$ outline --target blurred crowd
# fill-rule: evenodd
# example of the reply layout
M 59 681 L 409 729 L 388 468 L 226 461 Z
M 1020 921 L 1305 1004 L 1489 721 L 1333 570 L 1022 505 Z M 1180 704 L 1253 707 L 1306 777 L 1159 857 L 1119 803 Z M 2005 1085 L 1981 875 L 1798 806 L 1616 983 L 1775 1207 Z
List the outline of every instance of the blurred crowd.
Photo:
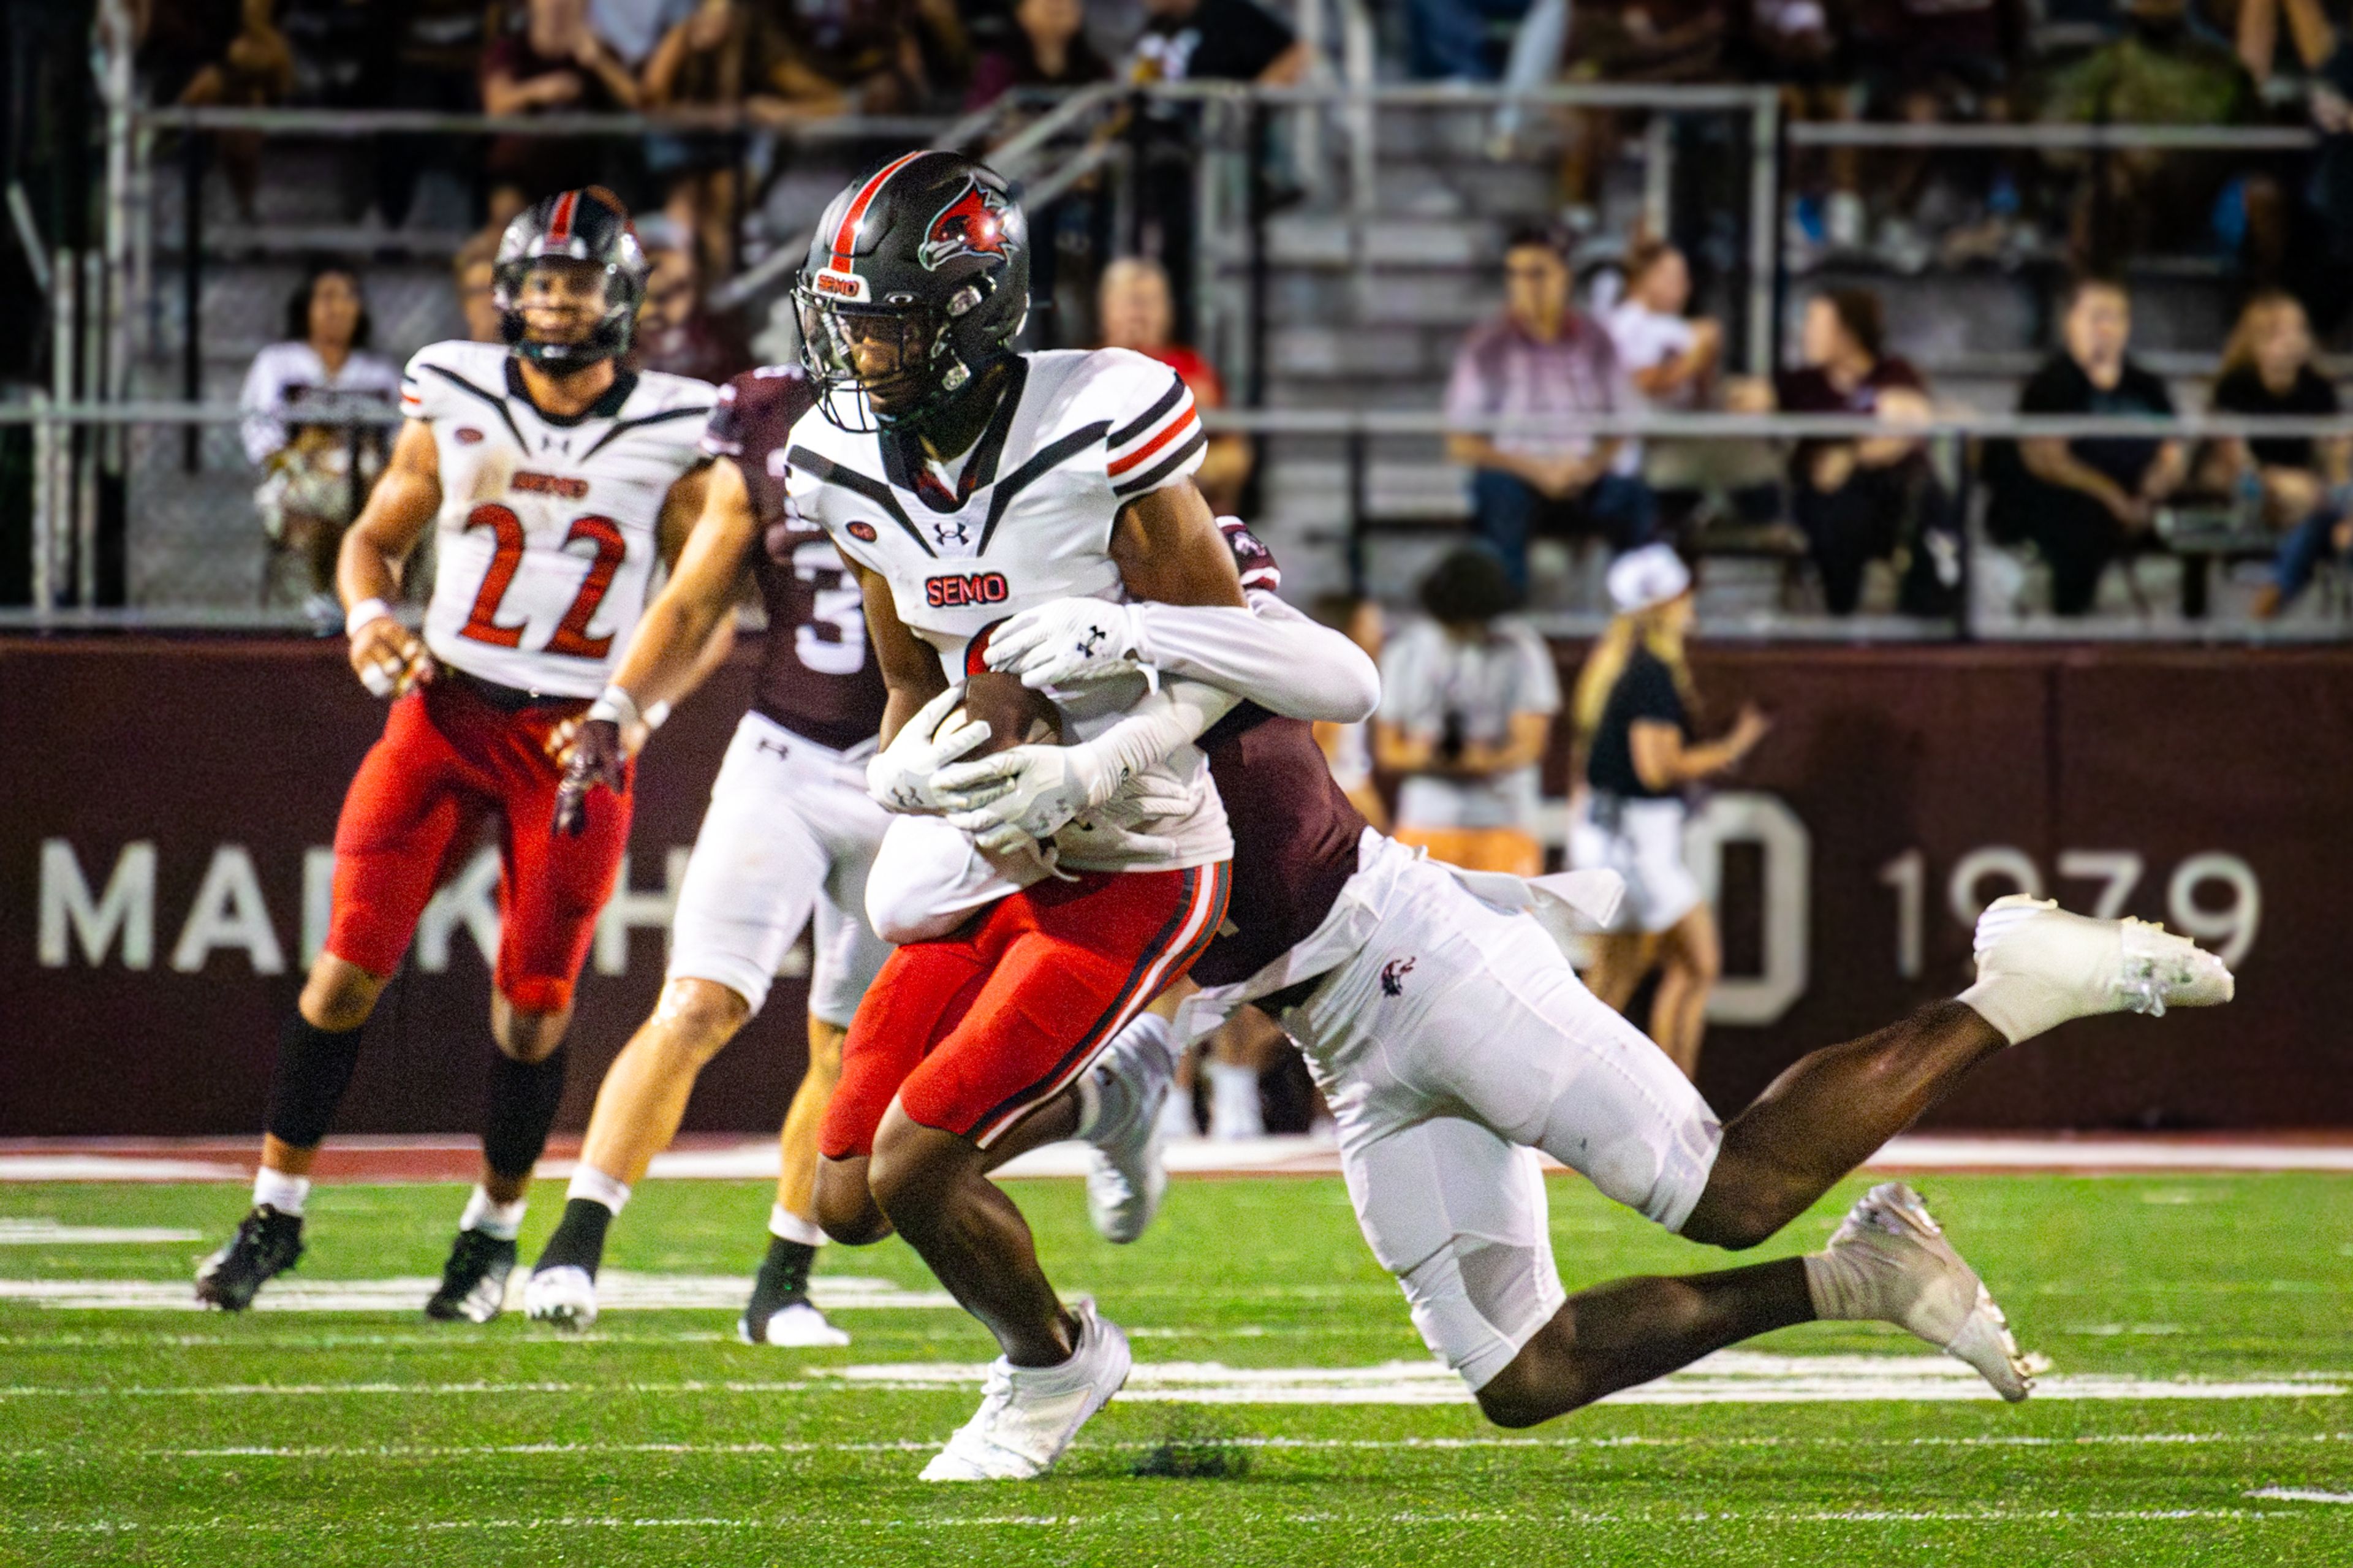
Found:
M 2063 616 L 2091 611 L 2110 566 L 2148 551 L 2232 559 L 2273 555 L 2273 574 L 2253 605 L 2259 618 L 2278 615 L 2326 564 L 2353 561 L 2353 438 L 2184 441 L 2129 437 L 1988 441 L 1939 460 L 1918 429 L 1936 407 L 1927 377 L 1888 347 L 1881 300 L 1867 287 L 1825 287 L 1805 301 L 1793 361 L 1771 378 L 1724 375 L 1719 322 L 1691 311 L 1689 266 L 1671 244 L 1639 243 L 1594 292 L 1615 302 L 1584 310 L 1575 300 L 1568 243 L 1556 230 L 1527 228 L 1510 238 L 1503 263 L 1505 306 L 1461 342 L 1446 394 L 1450 457 L 1469 470 L 1473 526 L 1516 604 L 1528 597 L 1533 546 L 1542 540 L 1620 557 L 1660 541 L 1703 552 L 1727 536 L 1777 535 L 1810 563 L 1822 609 L 1841 616 L 1861 608 L 1874 580 L 1873 608 L 1941 618 L 1960 609 L 1967 535 L 1959 487 L 1981 483 L 1987 539 L 2038 560 L 2049 575 L 2048 608 Z M 2167 382 L 2134 358 L 2132 292 L 2115 274 L 2082 273 L 2055 300 L 2056 342 L 2017 395 L 2016 411 L 2033 416 L 2169 416 L 2178 409 Z M 2295 294 L 2265 287 L 2250 295 L 2211 375 L 2210 410 L 2221 415 L 2328 417 L 2340 412 L 2336 383 L 2319 368 L 2309 313 Z M 1884 431 L 1852 439 L 1641 441 L 1593 437 L 1592 416 L 1709 410 L 1866 416 Z

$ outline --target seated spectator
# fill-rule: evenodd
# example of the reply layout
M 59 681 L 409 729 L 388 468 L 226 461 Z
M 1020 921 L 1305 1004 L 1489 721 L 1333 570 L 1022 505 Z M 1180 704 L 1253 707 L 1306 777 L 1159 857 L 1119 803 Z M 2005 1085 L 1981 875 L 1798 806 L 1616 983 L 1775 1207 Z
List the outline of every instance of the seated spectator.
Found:
M 501 343 L 503 340 L 501 314 L 495 302 L 495 258 L 501 236 L 499 229 L 485 229 L 469 239 L 453 257 L 452 276 L 468 342 Z
M 2032 438 L 2018 443 L 2021 471 L 1998 487 L 1988 528 L 1998 538 L 2022 538 L 2036 544 L 2052 574 L 2052 610 L 2063 616 L 2084 615 L 2094 605 L 2100 578 L 2109 562 L 2151 531 L 2156 508 L 2179 487 L 2188 468 L 2180 442 L 2154 437 Z M 2130 301 L 2121 284 L 2094 277 L 2075 283 L 2064 306 L 2062 347 L 2021 390 L 2018 411 L 2031 415 L 2171 416 L 2175 410 L 2164 381 L 2129 359 Z
M 751 0 L 702 0 L 688 17 L 671 27 L 657 47 L 644 71 L 643 103 L 648 110 L 736 110 L 744 104 L 759 35 L 760 21 Z M 726 135 L 662 134 L 649 138 L 649 171 L 665 186 L 664 211 L 694 239 L 699 265 L 708 276 L 722 277 L 733 269 L 735 221 L 740 199 L 734 140 Z
M 1111 67 L 1093 48 L 1084 35 L 1085 12 L 1080 0 L 1020 0 L 1013 12 L 1014 27 L 1002 47 L 983 52 L 977 59 L 965 103 L 967 110 L 981 109 L 1014 89 L 1071 89 L 1110 79 Z
M 1641 0 L 1636 5 L 1567 5 L 1566 51 L 1554 47 L 1553 72 L 1572 82 L 1693 84 L 1724 80 L 1733 25 L 1726 0 Z M 1592 215 L 1599 205 L 1601 180 L 1618 154 L 1630 116 L 1616 110 L 1587 109 L 1567 113 L 1572 131 L 1560 175 L 1564 194 L 1577 214 Z M 1544 39 L 1525 40 L 1550 20 L 1546 6 L 1532 9 L 1522 42 L 1515 42 L 1512 64 L 1513 86 L 1535 86 L 1534 61 Z M 1508 108 L 1499 116 L 1498 130 L 1504 134 L 1496 153 L 1508 156 L 1520 117 Z
M 278 554 L 306 556 L 309 566 L 306 610 L 322 636 L 341 632 L 343 617 L 333 577 L 342 538 L 383 463 L 385 430 L 381 424 L 352 423 L 353 414 L 396 405 L 401 374 L 389 361 L 366 352 L 371 327 L 356 275 L 340 264 L 314 266 L 287 303 L 286 340 L 266 346 L 252 363 L 240 395 L 243 441 L 249 460 L 266 471 L 256 497 L 265 531 Z
M 1252 0 L 1144 0 L 1147 25 L 1136 43 L 1130 74 L 1135 80 L 1214 80 L 1250 81 L 1270 86 L 1292 85 L 1303 78 L 1312 63 L 1310 52 L 1287 23 Z
M 1846 8 L 1818 0 L 1750 0 L 1746 9 L 1746 26 L 1735 56 L 1746 80 L 1779 85 L 1786 116 L 1794 121 L 1837 121 L 1852 119 Z M 1865 210 L 1860 193 L 1859 159 L 1855 148 L 1831 146 L 1822 155 L 1793 159 L 1792 181 L 1804 194 L 1798 205 L 1798 220 L 1810 239 L 1849 249 L 1863 243 Z
M 2353 438 L 2268 437 L 2219 440 L 2211 450 L 2200 479 L 2205 487 L 2236 492 L 2249 500 L 2264 526 L 2286 533 L 2274 582 L 2259 594 L 2254 611 L 2260 618 L 2274 616 L 2306 586 L 2320 559 L 2342 555 L 2353 539 Z M 2314 347 L 2306 313 L 2293 296 L 2268 290 L 2248 301 L 2232 335 L 2211 397 L 2215 411 L 2245 416 L 2332 416 L 2341 408 L 2335 384 L 2313 366 Z
M 1190 347 L 1172 342 L 1173 309 L 1167 275 L 1156 262 L 1142 258 L 1122 258 L 1106 266 L 1099 286 L 1099 316 L 1103 346 L 1130 349 L 1170 366 L 1185 383 L 1201 409 L 1221 408 L 1227 404 L 1222 382 L 1212 366 Z M 1220 514 L 1235 512 L 1254 464 L 1254 451 L 1249 437 L 1229 431 L 1210 437 L 1195 482 L 1214 510 Z
M 294 85 L 294 60 L 290 47 L 274 21 L 275 0 L 200 0 L 190 4 L 151 2 L 139 7 L 135 25 L 140 61 L 159 100 L 188 107 L 260 108 L 282 103 Z M 241 131 L 218 132 L 216 142 L 239 216 L 249 225 L 255 221 L 260 132 Z
M 579 113 L 631 110 L 640 106 L 640 92 L 636 78 L 588 24 L 586 0 L 527 0 L 488 47 L 482 58 L 481 95 L 484 110 L 493 116 L 528 115 L 546 111 Z M 595 139 L 508 135 L 493 139 L 486 161 L 493 219 L 559 190 L 597 184 L 606 178 L 607 149 Z
M 380 8 L 382 61 L 374 100 L 385 107 L 448 113 L 480 112 L 481 60 L 486 42 L 486 10 L 480 0 L 406 0 L 403 5 Z M 464 184 L 470 210 L 481 193 L 472 190 L 478 141 L 459 136 L 385 134 L 370 138 L 376 205 L 388 226 L 399 227 L 408 217 L 420 175 L 432 169 Z
M 1492 30 L 1497 22 L 1523 25 L 1534 8 L 1529 0 L 1407 0 L 1404 8 L 1409 74 L 1417 79 L 1473 83 L 1498 80 L 1500 62 Z
M 763 20 L 746 107 L 757 121 L 779 127 L 846 114 L 892 114 L 915 112 L 932 89 L 929 60 L 935 58 L 962 73 L 966 47 L 965 34 L 951 0 L 817 0 L 806 6 L 761 7 Z
M 1473 525 L 1496 552 L 1514 593 L 1526 592 L 1528 541 L 1534 535 L 1600 536 L 1620 552 L 1647 542 L 1654 526 L 1651 495 L 1638 477 L 1639 448 L 1614 437 L 1597 439 L 1582 432 L 1582 416 L 1634 411 L 1641 404 L 1605 329 L 1571 306 L 1569 268 L 1559 240 L 1545 231 L 1528 228 L 1511 237 L 1504 255 L 1505 312 L 1473 331 L 1457 354 L 1444 405 L 1451 424 L 1496 418 L 1541 422 L 1541 427 L 1476 433 L 1459 429 L 1446 437 L 1450 459 L 1472 468 Z
M 1867 563 L 1935 547 L 1928 535 L 1953 533 L 1947 500 L 1919 438 L 1893 436 L 1858 440 L 1804 440 L 1797 444 L 1789 466 L 1791 510 L 1820 576 L 1827 608 L 1834 615 L 1851 614 L 1857 606 Z M 1930 411 L 1926 381 L 1906 361 L 1885 352 L 1883 317 L 1878 297 L 1867 289 L 1838 289 L 1810 300 L 1803 321 L 1801 367 L 1782 373 L 1775 381 L 1775 402 L 1782 413 L 1873 415 L 1893 424 L 1925 418 Z M 1957 583 L 1957 548 L 1946 540 L 1953 563 Z
M 1693 289 L 1687 262 L 1679 248 L 1653 239 L 1636 246 L 1626 259 L 1620 300 L 1602 316 L 1621 365 L 1649 408 L 1668 412 L 1700 412 L 1716 403 L 1723 337 L 1718 321 L 1685 316 Z M 1764 443 L 1748 440 L 1668 439 L 1644 442 L 1642 474 L 1664 514 L 1679 524 L 1689 518 L 1709 491 L 1722 490 L 1743 516 L 1769 521 L 1778 511 L 1778 460 Z
M 635 342 L 635 363 L 640 368 L 684 375 L 720 384 L 750 366 L 753 355 L 739 335 L 704 309 L 691 233 L 658 214 L 637 226 L 650 267 L 647 293 L 640 307 Z
M 1404 775 L 1396 818 L 1395 837 L 1463 868 L 1533 876 L 1543 871 L 1543 850 L 1536 836 L 1540 767 L 1561 697 L 1550 649 L 1532 629 L 1505 618 L 1520 600 L 1501 563 L 1489 549 L 1467 545 L 1449 554 L 1423 579 L 1419 595 L 1429 619 L 1411 624 L 1388 641 L 1380 660 L 1382 700 L 1374 721 L 1376 758 L 1384 770 Z
M 2020 75 L 2032 21 L 2025 0 L 1864 0 L 1856 9 L 1852 42 L 1871 118 L 1913 124 L 2010 121 L 2015 117 L 2011 96 Z M 2021 212 L 2021 185 L 2014 155 L 1992 150 L 1889 149 L 1866 158 L 1862 174 L 1877 211 L 1876 248 L 1900 268 L 1923 267 L 1939 252 L 1948 266 L 2000 253 Z
M 2071 226 L 2071 246 L 2077 267 L 2090 271 L 2113 268 L 2161 236 L 2208 236 L 2219 248 L 2245 252 L 2259 276 L 2275 274 L 2285 250 L 2285 208 L 2275 182 L 2225 153 L 2137 148 L 2109 150 L 2090 162 Z M 2083 122 L 2220 126 L 2245 123 L 2257 112 L 2258 97 L 2243 66 L 2229 50 L 2198 35 L 2187 25 L 2186 0 L 2119 0 L 2128 24 L 2124 34 L 2055 78 L 2044 108 L 2045 119 Z M 2070 156 L 2065 163 L 2085 167 L 2084 159 Z

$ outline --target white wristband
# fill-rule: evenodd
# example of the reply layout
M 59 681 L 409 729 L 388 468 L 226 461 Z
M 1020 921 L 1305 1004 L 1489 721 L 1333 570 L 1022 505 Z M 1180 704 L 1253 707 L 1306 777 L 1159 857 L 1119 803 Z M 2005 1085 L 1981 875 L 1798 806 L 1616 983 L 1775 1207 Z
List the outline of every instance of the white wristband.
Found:
M 643 709 L 641 717 L 647 730 L 649 733 L 659 729 L 672 711 L 671 704 L 665 700 L 658 700 Z
M 355 637 L 363 627 L 379 618 L 390 618 L 395 615 L 390 605 L 379 597 L 369 597 L 353 605 L 346 615 L 346 637 Z
M 618 685 L 607 685 L 583 715 L 586 721 L 605 720 L 615 723 L 625 732 L 646 721 L 632 696 Z

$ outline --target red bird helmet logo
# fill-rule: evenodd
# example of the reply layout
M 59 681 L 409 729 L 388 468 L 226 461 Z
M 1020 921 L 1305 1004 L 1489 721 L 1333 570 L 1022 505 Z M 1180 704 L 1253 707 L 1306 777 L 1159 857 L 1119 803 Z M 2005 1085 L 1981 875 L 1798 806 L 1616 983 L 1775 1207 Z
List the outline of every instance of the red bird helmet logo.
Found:
M 1008 234 L 1006 216 L 1010 205 L 1004 196 L 968 178 L 963 191 L 936 213 L 918 250 L 918 259 L 926 269 L 934 270 L 956 257 L 967 255 L 1007 257 L 1013 239 Z

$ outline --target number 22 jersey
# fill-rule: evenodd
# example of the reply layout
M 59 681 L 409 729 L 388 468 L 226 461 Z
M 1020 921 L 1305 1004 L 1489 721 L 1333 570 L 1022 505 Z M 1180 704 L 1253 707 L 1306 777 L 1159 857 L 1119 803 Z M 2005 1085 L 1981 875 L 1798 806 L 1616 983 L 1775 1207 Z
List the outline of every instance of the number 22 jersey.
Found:
M 437 523 L 438 569 L 425 625 L 426 641 L 436 659 L 485 680 L 552 697 L 591 698 L 600 691 L 642 613 L 659 546 L 659 517 L 672 484 L 704 459 L 697 445 L 717 394 L 704 382 L 657 373 L 620 372 L 611 390 L 581 416 L 545 416 L 526 396 L 510 351 L 498 345 L 448 341 L 421 349 L 408 363 L 402 385 L 402 410 L 434 431 L 443 500 Z

